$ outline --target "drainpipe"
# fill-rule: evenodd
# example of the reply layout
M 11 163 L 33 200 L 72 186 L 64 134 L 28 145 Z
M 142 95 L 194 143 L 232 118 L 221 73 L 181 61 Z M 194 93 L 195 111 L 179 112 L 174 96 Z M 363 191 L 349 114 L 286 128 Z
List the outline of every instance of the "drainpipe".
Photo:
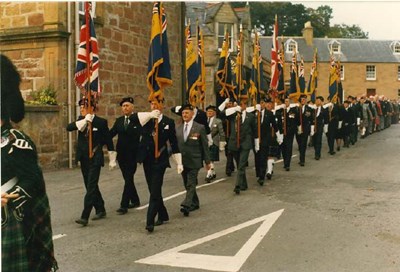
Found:
M 68 110 L 68 123 L 72 123 L 72 92 L 71 94 L 72 88 L 71 83 L 72 77 L 71 73 L 72 53 L 72 49 L 71 16 L 71 2 L 67 2 L 67 32 L 70 34 L 67 41 L 67 79 L 68 101 L 68 106 L 67 104 Z M 69 168 L 72 168 L 72 133 L 67 133 L 68 135 L 68 156 Z
M 185 102 L 186 98 L 186 80 L 185 59 L 186 54 L 185 50 L 186 48 L 185 31 L 185 10 L 186 10 L 185 6 L 185 2 L 181 2 L 181 24 L 180 22 L 181 30 L 181 89 L 182 87 L 181 96 L 182 94 L 181 98 L 182 106 Z

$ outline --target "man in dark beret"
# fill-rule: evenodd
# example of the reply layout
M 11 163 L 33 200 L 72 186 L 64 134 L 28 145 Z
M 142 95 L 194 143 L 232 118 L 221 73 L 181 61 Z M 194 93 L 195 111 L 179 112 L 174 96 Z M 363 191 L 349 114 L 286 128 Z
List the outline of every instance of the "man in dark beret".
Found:
M 305 156 L 307 147 L 307 143 L 311 130 L 311 126 L 314 120 L 314 111 L 307 103 L 307 95 L 302 94 L 299 99 L 299 103 L 298 112 L 299 110 L 298 127 L 297 136 L 299 147 L 300 158 L 299 162 L 300 166 L 305 166 Z
M 58 267 L 54 255 L 49 201 L 46 192 L 46 188 L 42 172 L 38 162 L 38 157 L 35 144 L 24 132 L 14 129 L 11 122 L 18 123 L 24 118 L 24 102 L 19 87 L 21 79 L 19 74 L 12 62 L 5 55 L 0 55 L 1 109 L 1 214 L 2 223 L 1 230 L 2 271 L 57 271 Z
M 112 138 L 118 135 L 118 138 L 116 146 L 117 156 L 116 158 L 120 167 L 124 181 L 124 187 L 121 200 L 120 207 L 116 212 L 120 214 L 126 214 L 129 208 L 140 207 L 140 201 L 134 182 L 134 176 L 137 167 L 136 158 L 140 136 L 140 125 L 130 120 L 134 117 L 134 99 L 131 97 L 125 97 L 119 103 L 123 115 L 116 119 L 113 126 L 110 131 L 111 137 Z

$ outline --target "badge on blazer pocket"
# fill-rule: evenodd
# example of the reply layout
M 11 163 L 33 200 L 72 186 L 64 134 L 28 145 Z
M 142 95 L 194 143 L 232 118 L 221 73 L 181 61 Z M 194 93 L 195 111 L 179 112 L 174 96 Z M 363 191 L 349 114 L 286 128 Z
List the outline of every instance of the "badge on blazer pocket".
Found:
M 94 127 L 93 126 L 93 131 L 98 131 L 98 128 Z
M 166 130 L 169 129 L 169 125 L 167 125 L 163 128 Z

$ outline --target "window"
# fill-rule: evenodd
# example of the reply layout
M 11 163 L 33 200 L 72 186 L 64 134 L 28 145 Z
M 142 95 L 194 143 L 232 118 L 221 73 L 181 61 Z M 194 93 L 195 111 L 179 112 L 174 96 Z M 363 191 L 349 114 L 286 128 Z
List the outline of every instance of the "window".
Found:
M 233 38 L 234 33 L 233 28 L 234 30 L 234 25 L 230 23 L 218 23 L 218 51 L 221 51 L 224 38 L 225 34 L 225 30 L 228 31 L 229 35 L 230 52 L 231 51 L 233 51 L 234 46 L 232 36 Z
M 393 42 L 392 42 L 390 46 L 393 52 L 393 54 L 400 54 L 400 41 L 395 41 Z
M 297 44 L 294 40 L 290 39 L 285 43 L 287 44 L 286 51 L 288 53 L 298 52 L 297 48 Z
M 340 67 L 341 71 L 340 69 L 340 79 L 343 80 L 345 79 L 345 74 L 344 67 L 342 64 Z
M 400 80 L 400 66 L 398 66 L 397 77 L 398 75 L 398 80 Z
M 368 97 L 377 95 L 376 94 L 376 89 L 367 89 L 366 97 L 367 96 Z
M 85 2 L 78 2 L 79 11 L 79 15 L 83 15 L 85 14 L 84 5 Z M 93 1 L 90 3 L 92 4 L 91 17 L 94 18 L 96 17 L 96 3 L 97 2 Z
M 398 89 L 398 97 L 400 100 L 400 89 Z
M 334 40 L 333 40 L 328 43 L 328 48 L 331 53 L 336 54 L 341 54 L 341 45 L 338 41 Z
M 376 80 L 376 72 L 375 65 L 367 65 L 366 68 L 366 79 L 369 80 Z

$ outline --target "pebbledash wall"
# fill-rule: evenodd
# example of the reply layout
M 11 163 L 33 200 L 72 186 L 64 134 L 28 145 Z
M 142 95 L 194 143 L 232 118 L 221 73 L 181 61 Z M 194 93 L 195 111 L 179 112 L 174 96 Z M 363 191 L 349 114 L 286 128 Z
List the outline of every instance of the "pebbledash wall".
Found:
M 18 126 L 33 138 L 37 146 L 41 165 L 45 169 L 55 169 L 69 166 L 69 138 L 65 128 L 70 120 L 75 120 L 77 116 L 76 101 L 79 100 L 73 80 L 73 76 L 76 63 L 76 50 L 79 40 L 76 29 L 81 25 L 75 23 L 77 3 L 55 2 L 1 2 L 0 7 L 0 52 L 11 58 L 22 76 L 21 90 L 25 100 L 32 100 L 31 93 L 51 84 L 57 92 L 58 106 L 26 106 L 26 118 Z M 121 113 L 119 103 L 122 97 L 134 96 L 136 110 L 149 110 L 147 99 L 149 92 L 146 85 L 146 80 L 149 44 L 151 28 L 152 2 L 97 2 L 95 9 L 96 16 L 94 20 L 96 33 L 100 50 L 100 80 L 103 91 L 101 95 L 98 114 L 108 119 L 109 128 Z M 167 15 L 169 47 L 173 81 L 173 86 L 166 89 L 166 100 L 165 104 L 167 108 L 182 102 L 182 46 L 183 42 L 182 17 L 182 3 L 170 2 L 164 4 Z M 75 149 L 76 132 L 72 136 L 73 154 Z M 171 116 L 167 109 L 166 114 Z M 70 92 L 70 104 L 68 98 Z

